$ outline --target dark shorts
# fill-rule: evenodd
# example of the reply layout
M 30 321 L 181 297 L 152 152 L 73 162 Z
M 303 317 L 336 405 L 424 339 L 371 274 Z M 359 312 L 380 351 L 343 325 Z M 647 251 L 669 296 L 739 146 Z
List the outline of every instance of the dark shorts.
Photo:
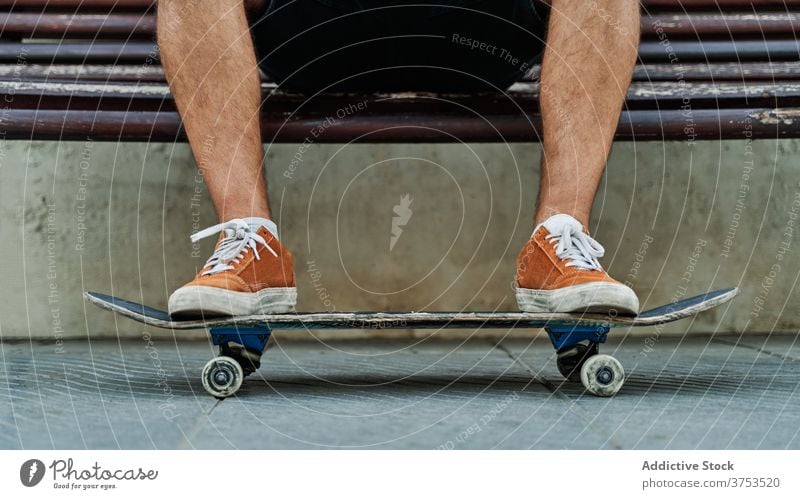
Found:
M 534 7 L 531 0 L 440 0 L 436 1 L 366 0 L 273 0 L 264 14 L 252 23 L 252 30 L 262 70 L 283 87 L 307 92 L 364 90 L 371 91 L 423 90 L 432 91 L 471 92 L 504 90 L 525 74 L 541 55 L 544 45 L 546 16 Z

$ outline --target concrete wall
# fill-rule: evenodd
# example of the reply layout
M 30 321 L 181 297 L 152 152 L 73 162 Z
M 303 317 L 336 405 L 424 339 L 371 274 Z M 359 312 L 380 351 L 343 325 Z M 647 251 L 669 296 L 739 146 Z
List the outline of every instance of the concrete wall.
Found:
M 540 152 L 539 145 L 315 145 L 302 150 L 295 145 L 274 146 L 267 152 L 270 192 L 284 240 L 296 254 L 301 310 L 442 310 L 515 309 L 511 285 L 516 254 L 531 232 Z M 211 204 L 186 145 L 70 142 L 0 142 L 0 276 L 0 333 L 4 337 L 52 338 L 142 334 L 142 326 L 82 303 L 82 290 L 98 290 L 163 307 L 171 290 L 188 280 L 208 256 L 211 242 L 194 249 L 188 237 L 192 231 L 215 223 Z M 591 230 L 608 250 L 604 262 L 611 274 L 632 284 L 646 307 L 715 288 L 740 285 L 743 293 L 732 305 L 646 334 L 728 331 L 797 331 L 800 321 L 796 313 L 800 299 L 794 291 L 800 272 L 795 222 L 800 206 L 800 177 L 797 166 L 800 141 L 727 142 L 616 144 L 596 205 Z M 407 194 L 411 199 L 411 216 L 391 248 L 393 210 Z M 201 338 L 203 333 L 180 333 Z

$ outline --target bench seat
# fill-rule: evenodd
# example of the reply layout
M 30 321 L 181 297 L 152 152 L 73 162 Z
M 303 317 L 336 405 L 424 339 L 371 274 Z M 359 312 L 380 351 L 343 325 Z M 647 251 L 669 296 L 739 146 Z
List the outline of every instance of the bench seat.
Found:
M 800 0 L 647 0 L 643 2 L 642 39 L 638 63 L 616 134 L 619 140 L 683 140 L 800 137 L 800 45 L 795 35 L 800 29 Z M 155 33 L 155 6 L 153 0 L 0 0 L 0 136 L 9 139 L 145 141 L 185 141 L 176 110 L 159 64 Z M 310 97 L 283 91 L 264 77 L 261 87 L 266 103 L 261 117 L 265 142 L 453 142 L 523 142 L 539 140 L 541 125 L 538 113 L 538 66 L 507 92 L 466 95 L 412 92 L 367 94 L 324 94 Z M 339 111 L 360 103 L 362 109 L 337 119 Z M 324 133 L 315 136 L 311 131 L 327 123 Z

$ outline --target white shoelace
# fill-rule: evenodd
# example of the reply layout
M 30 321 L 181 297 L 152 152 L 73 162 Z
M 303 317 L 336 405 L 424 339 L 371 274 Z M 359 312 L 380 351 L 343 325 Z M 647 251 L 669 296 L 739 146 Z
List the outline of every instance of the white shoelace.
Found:
M 244 255 L 252 249 L 254 253 L 256 260 L 260 260 L 260 255 L 258 249 L 258 243 L 264 246 L 273 256 L 278 257 L 277 253 L 266 243 L 265 239 L 253 231 L 245 221 L 240 219 L 234 219 L 209 227 L 191 235 L 191 241 L 196 242 L 202 239 L 224 231 L 225 236 L 219 243 L 214 252 L 205 264 L 203 275 L 209 275 L 233 269 L 232 263 L 239 263 Z
M 597 258 L 604 256 L 604 248 L 595 240 L 576 227 L 569 224 L 564 224 L 560 233 L 553 233 L 548 235 L 545 239 L 556 245 L 556 255 L 562 260 L 567 260 L 566 266 L 590 270 L 603 270 Z

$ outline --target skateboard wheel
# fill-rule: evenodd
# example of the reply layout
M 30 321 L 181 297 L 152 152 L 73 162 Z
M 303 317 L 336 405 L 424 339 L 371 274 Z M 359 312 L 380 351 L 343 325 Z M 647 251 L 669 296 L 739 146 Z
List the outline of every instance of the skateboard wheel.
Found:
M 202 380 L 203 386 L 208 393 L 217 398 L 224 398 L 235 394 L 241 386 L 244 376 L 242 368 L 238 362 L 231 358 L 226 356 L 220 356 L 209 361 L 204 367 L 202 373 Z
M 612 396 L 618 392 L 624 383 L 624 371 L 620 362 L 611 356 L 599 354 L 591 357 L 586 360 L 581 368 L 581 382 L 587 390 L 594 395 L 606 397 Z

